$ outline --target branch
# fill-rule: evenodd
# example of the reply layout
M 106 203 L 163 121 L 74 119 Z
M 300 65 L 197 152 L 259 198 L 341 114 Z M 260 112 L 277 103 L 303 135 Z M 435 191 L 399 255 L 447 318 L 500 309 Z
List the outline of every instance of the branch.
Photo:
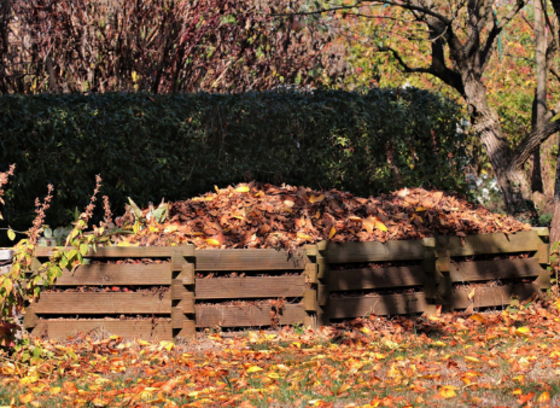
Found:
M 515 150 L 513 157 L 509 164 L 509 169 L 519 169 L 530 157 L 533 152 L 547 139 L 554 134 L 560 131 L 560 120 L 548 121 L 544 126 L 534 129 L 518 146 Z M 560 104 L 556 106 L 560 108 Z
M 503 17 L 501 21 L 499 22 L 498 27 L 500 30 L 504 28 L 515 16 L 527 3 L 527 1 L 525 0 L 517 0 L 515 7 L 504 17 Z
M 427 73 L 435 75 L 431 67 L 427 68 L 420 67 L 414 68 L 410 67 L 402 58 L 398 52 L 394 49 L 390 47 L 386 46 L 387 47 L 379 47 L 377 52 L 391 52 L 394 57 L 399 63 L 403 68 L 405 72 L 410 73 Z

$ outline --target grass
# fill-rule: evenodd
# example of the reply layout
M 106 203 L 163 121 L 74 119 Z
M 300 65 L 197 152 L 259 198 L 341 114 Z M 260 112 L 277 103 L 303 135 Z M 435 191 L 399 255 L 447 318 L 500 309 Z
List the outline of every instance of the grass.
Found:
M 35 340 L 16 352 L 3 352 L 0 374 L 0 406 L 15 407 L 223 407 L 472 407 L 560 406 L 560 319 L 557 306 L 551 302 L 542 301 L 520 306 L 516 310 L 471 315 L 449 314 L 433 317 L 383 319 L 375 316 L 312 331 L 289 327 L 276 331 L 235 333 L 232 338 L 219 333 L 203 334 L 193 343 L 175 345 L 167 342 L 124 341 L 118 336 L 106 338 L 85 336 L 64 342 Z M 31 364 L 22 361 L 22 356 L 31 346 L 40 348 L 40 357 Z

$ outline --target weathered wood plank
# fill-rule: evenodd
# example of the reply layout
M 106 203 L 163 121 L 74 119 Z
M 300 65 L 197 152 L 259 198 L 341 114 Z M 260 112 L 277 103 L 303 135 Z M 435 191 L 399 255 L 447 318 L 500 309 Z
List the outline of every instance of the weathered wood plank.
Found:
M 194 246 L 190 245 L 180 246 L 144 247 L 134 246 L 122 247 L 116 246 L 98 247 L 95 252 L 92 247 L 87 254 L 86 257 L 95 258 L 109 258 L 113 257 L 124 258 L 162 257 L 172 257 L 174 251 L 179 251 L 186 257 L 190 257 L 194 256 Z M 55 250 L 60 249 L 68 250 L 73 249 L 70 247 L 37 247 L 36 252 L 36 257 L 49 257 Z
M 302 254 L 294 254 L 290 255 L 283 251 L 279 251 L 272 249 L 224 249 L 220 250 L 195 250 L 196 262 L 196 271 L 242 271 L 287 270 L 301 270 L 305 268 L 306 260 Z
M 71 319 L 73 320 L 40 320 L 31 334 L 34 336 L 41 336 L 45 335 L 50 338 L 65 339 L 80 333 L 85 333 L 93 331 L 103 331 L 109 334 L 122 336 L 125 339 L 131 339 L 135 338 L 139 339 L 155 341 L 165 340 L 170 341 L 173 339 L 172 330 L 169 320 L 156 320 L 153 322 L 149 320 L 105 320 L 101 319 L 87 320 Z
M 56 286 L 75 286 L 92 285 L 96 286 L 125 285 L 135 286 L 140 285 L 169 285 L 171 281 L 171 273 L 169 263 L 161 264 L 99 264 L 81 265 L 72 273 L 66 270 L 62 276 L 57 279 Z
M 522 231 L 512 234 L 508 234 L 500 233 L 490 234 L 470 235 L 464 238 L 464 246 L 460 237 L 452 236 L 439 236 L 435 238 L 439 247 L 449 249 L 451 257 L 506 253 L 537 251 L 542 243 L 542 241 L 536 231 Z
M 75 292 L 47 292 L 41 294 L 40 300 L 34 306 L 34 312 L 39 315 L 50 314 L 68 314 L 72 315 L 81 314 L 169 314 L 171 310 L 171 306 L 170 293 L 155 294 L 111 292 L 104 292 L 100 293 L 90 292 L 83 293 Z
M 284 276 L 280 277 L 259 277 L 225 278 L 197 279 L 195 287 L 195 291 L 196 299 L 231 299 L 254 298 L 260 298 L 299 297 L 303 296 L 305 285 L 303 276 Z
M 531 284 L 519 285 L 508 285 L 492 287 L 483 287 L 475 288 L 474 303 L 474 308 L 487 307 L 504 307 L 510 304 L 512 296 L 518 297 L 522 301 L 528 299 L 535 293 L 539 293 L 539 288 Z M 467 288 L 461 289 L 457 289 L 453 291 L 452 298 L 453 306 L 457 309 L 465 309 L 469 306 L 470 302 L 468 295 L 472 288 Z
M 450 265 L 450 274 L 453 282 L 466 282 L 490 280 L 503 279 L 507 279 L 526 278 L 539 276 L 543 269 L 539 264 L 537 258 L 528 258 L 524 259 L 506 259 L 490 261 L 466 262 L 457 263 L 453 262 Z
M 271 305 L 264 306 L 247 304 L 243 306 L 231 305 L 224 306 L 216 305 L 196 305 L 196 327 L 247 327 L 270 326 L 272 322 L 271 319 Z M 279 320 L 279 325 L 298 324 L 303 323 L 307 315 L 303 308 L 303 304 L 288 304 L 282 308 Z
M 405 260 L 422 260 L 424 257 L 424 248 L 421 240 L 406 240 L 401 241 L 388 241 L 384 243 L 378 242 L 364 242 L 330 243 L 326 251 L 329 263 L 346 263 L 369 262 L 376 262 L 396 260 L 402 261 Z
M 410 294 L 383 295 L 372 297 L 356 297 L 330 298 L 326 313 L 330 319 L 352 318 L 356 317 L 367 316 L 373 313 L 377 315 L 392 315 L 418 313 L 423 312 L 426 304 L 425 296 L 423 292 L 417 292 Z
M 407 266 L 403 267 L 393 267 L 374 269 L 369 268 L 344 270 L 330 270 L 327 281 L 329 290 L 332 291 L 364 290 L 397 287 L 419 286 L 425 284 L 425 274 L 422 266 Z

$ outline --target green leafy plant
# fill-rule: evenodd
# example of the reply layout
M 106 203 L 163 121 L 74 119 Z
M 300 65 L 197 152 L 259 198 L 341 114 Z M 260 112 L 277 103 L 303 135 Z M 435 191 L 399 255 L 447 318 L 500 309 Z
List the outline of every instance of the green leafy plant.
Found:
M 13 248 L 12 267 L 8 273 L 0 276 L 0 311 L 1 315 L 0 336 L 0 346 L 14 346 L 13 335 L 17 325 L 14 316 L 24 309 L 26 302 L 33 303 L 38 299 L 42 288 L 46 288 L 54 284 L 57 278 L 66 270 L 71 271 L 84 262 L 83 258 L 89 251 L 92 244 L 94 249 L 97 242 L 104 241 L 108 239 L 100 234 L 84 234 L 95 207 L 96 196 L 101 186 L 101 178 L 97 175 L 95 190 L 84 212 L 80 214 L 66 237 L 65 248 L 58 248 L 54 250 L 48 261 L 42 263 L 36 256 L 36 250 L 40 236 L 43 230 L 46 213 L 51 204 L 54 187 L 49 183 L 47 195 L 42 202 L 36 199 L 35 204 L 36 216 L 30 229 L 26 232 L 27 238 L 19 240 Z M 9 238 L 14 238 L 14 230 L 8 229 Z

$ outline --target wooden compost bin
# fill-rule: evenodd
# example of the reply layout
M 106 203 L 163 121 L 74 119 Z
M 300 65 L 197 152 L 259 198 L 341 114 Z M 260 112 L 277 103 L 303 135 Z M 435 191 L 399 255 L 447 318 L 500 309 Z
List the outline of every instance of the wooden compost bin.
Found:
M 65 273 L 55 284 L 56 292 L 43 292 L 38 302 L 27 307 L 24 324 L 33 335 L 62 338 L 81 332 L 101 330 L 129 338 L 135 337 L 153 340 L 195 337 L 196 328 L 213 328 L 258 327 L 293 324 L 324 325 L 334 320 L 366 316 L 370 314 L 384 315 L 432 313 L 439 304 L 446 310 L 466 309 L 470 304 L 469 294 L 474 290 L 473 307 L 501 307 L 508 304 L 512 295 L 524 299 L 549 286 L 549 272 L 544 268 L 548 263 L 548 229 L 536 229 L 512 234 L 500 233 L 468 236 L 463 239 L 456 237 L 439 237 L 420 240 L 336 244 L 325 242 L 307 246 L 294 254 L 268 249 L 195 250 L 193 246 L 147 247 L 108 247 L 91 250 L 85 257 L 98 262 L 78 267 L 74 273 Z M 118 259 L 162 259 L 162 263 L 113 263 Z M 135 291 L 99 291 L 107 287 L 133 287 Z M 47 257 L 54 248 L 38 248 L 38 258 Z M 351 266 L 375 263 L 376 268 Z M 501 259 L 487 259 L 489 255 L 498 255 Z M 341 271 L 337 265 L 351 265 Z M 75 291 L 59 291 L 73 287 Z
M 546 269 L 548 262 L 548 230 L 540 228 L 511 234 L 498 233 L 467 236 L 462 239 L 455 236 L 442 236 L 414 241 L 390 241 L 383 244 L 377 242 L 329 244 L 320 252 L 325 259 L 325 268 L 332 267 L 325 274 L 326 278 L 322 300 L 324 311 L 329 320 L 366 316 L 370 314 L 387 315 L 422 313 L 434 313 L 436 305 L 441 305 L 444 311 L 468 308 L 471 304 L 476 308 L 507 306 L 514 295 L 523 301 L 542 289 L 548 288 L 550 284 L 550 274 Z M 382 267 L 334 270 L 335 264 L 374 263 Z M 404 262 L 410 265 L 383 267 L 384 262 Z M 490 254 L 505 259 L 481 260 L 476 258 L 488 258 Z M 374 291 L 380 291 L 384 294 L 376 295 Z M 340 296 L 340 292 L 346 292 L 347 296 Z M 358 291 L 367 292 L 361 295 Z

